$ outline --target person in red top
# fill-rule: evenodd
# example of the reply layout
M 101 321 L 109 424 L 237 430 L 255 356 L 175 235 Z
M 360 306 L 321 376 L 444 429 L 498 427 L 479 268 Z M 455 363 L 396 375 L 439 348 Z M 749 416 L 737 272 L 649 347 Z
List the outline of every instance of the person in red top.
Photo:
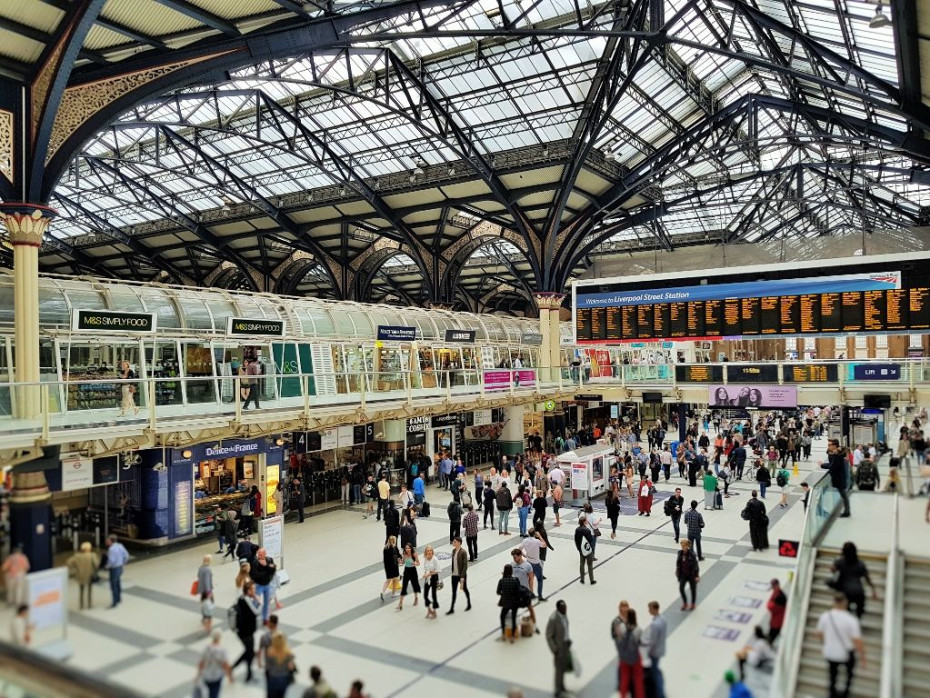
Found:
M 650 516 L 653 500 L 653 484 L 648 475 L 644 475 L 638 487 L 638 510 L 640 515 Z
M 770 627 L 768 637 L 770 644 L 774 644 L 775 640 L 780 633 L 783 626 L 787 603 L 787 598 L 781 587 L 778 579 L 772 579 L 771 584 L 772 593 L 767 603 L 767 608 L 770 614 Z
M 257 519 L 261 519 L 263 511 L 262 506 L 262 494 L 257 486 L 253 485 L 251 490 L 250 497 L 252 501 L 252 515 Z

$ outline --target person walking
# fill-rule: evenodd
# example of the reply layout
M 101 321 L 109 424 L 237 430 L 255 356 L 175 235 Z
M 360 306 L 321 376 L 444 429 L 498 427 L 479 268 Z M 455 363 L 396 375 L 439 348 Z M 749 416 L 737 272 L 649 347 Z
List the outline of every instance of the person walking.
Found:
M 496 496 L 496 502 L 499 514 L 498 529 L 499 535 L 509 536 L 508 525 L 510 513 L 513 507 L 513 498 L 506 481 L 502 479 L 501 484 Z
M 247 377 L 243 382 L 247 381 L 249 389 L 241 410 L 246 410 L 250 402 L 254 404 L 254 409 L 260 409 L 260 392 L 261 388 L 259 376 L 261 375 L 261 367 L 258 359 L 253 358 L 245 360 L 245 372 Z
M 238 529 L 239 525 L 236 512 L 230 509 L 226 513 L 223 523 L 224 531 L 223 535 L 227 547 L 223 558 L 224 562 L 226 558 L 234 559 L 235 548 L 238 542 Z
M 780 581 L 776 578 L 771 580 L 771 588 L 772 592 L 768 601 L 766 607 L 770 614 L 768 641 L 772 646 L 780 633 L 783 626 L 787 605 L 787 598 L 780 585 Z
M 461 536 L 462 506 L 459 501 L 453 499 L 449 504 L 447 508 L 447 513 L 449 520 L 449 539 L 451 545 L 455 538 Z
M 546 514 L 548 507 L 548 503 L 543 489 L 536 489 L 532 505 L 533 512 L 532 519 L 532 524 L 534 528 L 541 522 L 545 521 Z M 541 478 L 542 482 L 547 482 L 546 478 Z
M 121 600 L 121 582 L 123 570 L 125 565 L 128 561 L 129 557 L 128 551 L 116 538 L 116 536 L 111 534 L 107 539 L 107 552 L 106 569 L 108 570 L 112 601 L 110 608 L 114 608 L 120 604 Z
M 635 698 L 645 698 L 645 688 L 642 661 L 640 653 L 640 645 L 642 641 L 642 631 L 637 625 L 637 619 L 635 610 L 627 606 L 623 609 L 625 613 L 615 618 L 612 624 L 611 631 L 618 654 L 618 689 L 620 698 L 631 696 Z
M 235 669 L 240 664 L 245 663 L 247 671 L 246 678 L 247 683 L 252 682 L 252 663 L 255 657 L 254 636 L 258 626 L 257 620 L 261 613 L 262 607 L 262 602 L 256 591 L 254 582 L 247 580 L 243 585 L 242 593 L 237 601 L 236 612 L 236 633 L 243 645 L 244 650 L 242 654 L 233 665 L 231 669 Z
M 293 683 L 296 670 L 295 659 L 293 654 L 288 646 L 285 636 L 279 631 L 272 636 L 270 646 L 265 653 L 265 666 L 267 698 L 284 698 L 289 686 Z
M 555 694 L 556 698 L 561 698 L 567 694 L 564 681 L 564 676 L 570 665 L 570 650 L 572 642 L 569 633 L 569 622 L 567 618 L 567 607 L 564 600 L 558 600 L 555 610 L 548 620 L 545 634 L 547 643 L 553 656 L 554 668 Z
M 743 446 L 741 441 L 738 441 L 728 457 L 728 463 L 731 464 L 731 469 L 738 480 L 742 480 L 743 472 L 746 463 L 747 455 L 745 448 Z
M 298 518 L 298 523 L 304 522 L 305 516 L 304 510 L 306 505 L 306 489 L 299 475 L 294 482 L 294 492 L 296 503 Z
M 592 562 L 597 561 L 596 552 L 597 541 L 602 534 L 599 527 L 600 523 L 600 518 L 596 515 L 590 502 L 586 502 L 582 507 L 582 511 L 587 520 L 587 525 L 590 529 L 592 534 Z
M 699 559 L 691 548 L 690 540 L 683 540 L 679 543 L 682 549 L 677 552 L 675 573 L 679 584 L 679 590 L 682 600 L 682 611 L 694 609 L 696 604 L 696 588 L 700 578 Z M 688 604 L 685 588 L 690 587 L 692 601 Z
M 789 482 L 791 475 L 790 471 L 786 468 L 782 468 L 777 472 L 776 479 L 776 485 L 780 488 L 781 496 L 779 504 L 780 508 L 785 508 L 788 506 L 787 502 L 790 489 Z
M 203 626 L 207 634 L 211 633 L 212 626 L 213 604 L 213 575 L 211 566 L 212 560 L 212 555 L 204 555 L 202 559 L 202 563 L 197 572 L 197 590 L 200 596 L 201 603 L 202 621 Z
M 555 527 L 561 527 L 560 514 L 560 510 L 563 506 L 563 500 L 564 494 L 561 484 L 555 483 L 552 488 L 552 497 L 553 499 L 552 508 L 555 518 Z M 562 472 L 560 467 L 558 467 L 558 472 Z
M 761 551 L 769 548 L 768 537 L 768 524 L 769 522 L 765 506 L 758 498 L 758 494 L 756 490 L 752 490 L 750 498 L 740 516 L 749 523 L 749 529 L 752 546 L 754 551 Z
M 605 500 L 606 512 L 607 517 L 611 525 L 611 539 L 615 539 L 619 515 L 621 511 L 619 493 L 615 490 L 611 489 L 607 493 Z
M 681 492 L 681 488 L 676 488 L 674 494 L 666 500 L 665 506 L 665 513 L 671 518 L 673 526 L 675 543 L 678 543 L 680 536 L 680 523 L 684 510 L 684 500 Z
M 400 536 L 400 513 L 396 507 L 393 499 L 389 499 L 385 505 L 384 512 L 385 540 L 392 536 L 396 538 Z
M 758 484 L 760 494 L 762 499 L 765 499 L 766 490 L 771 486 L 771 475 L 768 469 L 764 467 L 757 468 L 756 476 L 756 480 Z
M 514 504 L 517 508 L 519 524 L 519 534 L 521 538 L 526 538 L 528 534 L 527 531 L 527 524 L 531 507 L 531 497 L 525 485 L 519 484 L 517 493 L 514 497 Z
M 16 545 L 1 567 L 4 577 L 7 603 L 9 607 L 16 608 L 27 603 L 27 587 L 26 576 L 29 572 L 31 567 L 28 557 L 24 554 L 22 545 Z
M 426 619 L 433 619 L 437 618 L 436 611 L 439 607 L 437 596 L 438 588 L 440 580 L 440 565 L 431 545 L 427 545 L 424 552 L 423 571 L 424 586 L 423 591 L 427 612 Z M 430 594 L 432 594 L 432 601 L 430 601 Z
M 522 595 L 520 582 L 513 575 L 513 566 L 507 563 L 503 569 L 502 576 L 498 583 L 496 593 L 500 598 L 498 604 L 501 609 L 500 615 L 501 633 L 499 640 L 514 642 L 516 635 L 516 616 L 521 603 Z M 511 625 L 509 634 L 506 627 L 506 618 L 509 613 L 511 617 Z
M 849 612 L 847 598 L 841 591 L 834 594 L 833 607 L 822 613 L 818 620 L 816 634 L 822 641 L 822 654 L 828 664 L 829 684 L 829 698 L 844 698 L 850 695 L 853 681 L 857 655 L 862 669 L 867 669 L 867 661 L 860 623 L 856 616 Z M 841 665 L 846 668 L 845 688 L 839 692 L 836 686 Z
M 536 585 L 534 592 L 540 603 L 546 601 L 543 592 L 544 581 L 542 565 L 542 550 L 546 547 L 547 543 L 541 536 L 537 535 L 536 528 L 529 530 L 529 536 L 521 542 L 520 548 L 523 552 L 523 556 L 527 563 L 532 567 L 533 575 Z
M 649 614 L 652 618 L 651 623 L 646 630 L 644 643 L 650 662 L 649 672 L 655 698 L 665 698 L 664 677 L 660 668 L 660 662 L 666 652 L 666 642 L 668 634 L 667 623 L 660 613 L 660 607 L 658 601 L 650 601 L 648 605 Z
M 484 503 L 483 524 L 483 528 L 487 530 L 489 518 L 491 523 L 491 529 L 495 530 L 495 510 L 496 493 L 492 486 L 489 485 L 485 487 L 483 493 Z
M 843 502 L 843 512 L 839 515 L 843 517 L 850 517 L 849 497 L 847 489 L 848 485 L 848 479 L 847 475 L 849 466 L 848 451 L 845 447 L 841 447 L 837 439 L 828 439 L 827 452 L 828 461 L 826 464 L 820 463 L 820 468 L 828 470 L 831 481 L 831 485 L 838 493 Z
M 450 608 L 445 615 L 450 615 L 454 613 L 454 609 L 459 587 L 466 596 L 467 604 L 466 611 L 471 610 L 470 594 L 467 585 L 468 556 L 462 546 L 462 541 L 461 537 L 456 537 L 453 541 L 453 547 L 451 573 L 451 590 L 452 596 Z
M 385 574 L 385 580 L 380 594 L 380 598 L 383 603 L 385 591 L 391 588 L 391 598 L 395 597 L 399 583 L 399 565 L 401 561 L 401 555 L 397 547 L 397 538 L 391 535 L 386 542 L 383 549 L 383 566 Z
M 689 548 L 693 546 L 696 550 L 698 560 L 703 561 L 702 548 L 701 544 L 702 530 L 705 525 L 702 514 L 697 510 L 698 500 L 692 500 L 690 508 L 684 515 L 684 520 L 687 530 L 687 536 L 689 543 Z
M 79 551 L 68 560 L 69 573 L 74 576 L 79 586 L 80 604 L 80 609 L 85 610 L 85 588 L 87 592 L 86 609 L 92 608 L 92 598 L 93 580 L 99 568 L 99 556 L 92 552 L 92 545 L 89 541 L 81 542 Z
M 468 557 L 471 562 L 477 561 L 478 557 L 478 529 L 479 517 L 472 503 L 466 506 L 467 511 L 462 521 L 468 552 Z
M 715 508 L 718 480 L 711 469 L 707 468 L 704 472 L 702 482 L 705 500 L 704 505 L 705 510 L 709 509 L 713 510 Z
M 863 580 L 867 583 L 871 590 L 871 596 L 873 600 L 878 600 L 877 592 L 869 574 L 867 567 L 858 556 L 856 545 L 852 542 L 845 542 L 842 548 L 841 557 L 834 561 L 832 567 L 833 575 L 828 584 L 834 589 L 843 593 L 848 601 L 849 607 L 855 606 L 855 615 L 861 619 L 865 612 L 865 591 Z
M 404 548 L 401 563 L 403 569 L 402 584 L 400 599 L 396 611 L 402 611 L 404 598 L 407 594 L 408 585 L 412 586 L 414 595 L 414 606 L 418 605 L 421 590 L 416 567 L 417 568 L 420 564 L 419 558 L 412 546 L 408 544 Z
M 224 676 L 231 683 L 233 682 L 232 671 L 226 651 L 222 646 L 222 630 L 216 629 L 211 632 L 211 643 L 204 649 L 198 664 L 197 679 L 205 684 L 209 698 L 219 698 Z
M 477 510 L 481 512 L 484 499 L 484 491 L 485 485 L 483 476 L 478 468 L 474 468 L 474 475 L 473 483 L 475 502 L 477 505 Z
M 590 584 L 596 584 L 593 575 L 593 565 L 594 537 L 590 528 L 587 524 L 587 515 L 581 514 L 578 520 L 578 525 L 575 531 L 574 536 L 575 544 L 579 554 L 579 569 L 580 581 L 583 585 L 586 565 Z
M 390 497 L 390 485 L 387 479 L 387 474 L 386 472 L 382 474 L 377 486 L 378 494 L 378 504 L 377 521 L 381 521 L 382 515 L 386 511 Z
M 120 371 L 118 377 L 120 381 L 125 381 L 121 387 L 121 395 L 120 412 L 118 416 L 126 416 L 131 409 L 134 415 L 139 415 L 140 408 L 135 404 L 135 397 L 137 390 L 135 382 L 136 378 L 135 372 L 131 369 L 129 361 L 122 361 Z

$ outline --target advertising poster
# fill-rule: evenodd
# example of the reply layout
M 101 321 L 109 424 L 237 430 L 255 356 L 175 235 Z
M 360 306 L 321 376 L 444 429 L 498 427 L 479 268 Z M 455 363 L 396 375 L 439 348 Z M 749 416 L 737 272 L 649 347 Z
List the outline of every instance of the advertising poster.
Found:
M 283 551 L 283 528 L 284 520 L 282 516 L 275 516 L 261 520 L 261 545 L 266 551 L 267 556 L 274 559 L 279 568 L 281 567 L 281 559 Z
M 331 428 L 320 431 L 321 439 L 321 449 L 323 451 L 336 449 L 338 445 L 338 430 L 335 428 Z
M 708 402 L 711 407 L 780 408 L 797 408 L 797 388 L 793 386 L 763 385 L 713 385 L 708 387 L 709 395 Z
M 589 486 L 588 481 L 588 471 L 586 463 L 575 463 L 571 465 L 571 488 L 575 490 L 587 490 Z
M 277 513 L 276 502 L 274 496 L 280 477 L 280 466 L 276 464 L 266 466 L 266 482 L 265 507 L 267 514 L 273 514 Z

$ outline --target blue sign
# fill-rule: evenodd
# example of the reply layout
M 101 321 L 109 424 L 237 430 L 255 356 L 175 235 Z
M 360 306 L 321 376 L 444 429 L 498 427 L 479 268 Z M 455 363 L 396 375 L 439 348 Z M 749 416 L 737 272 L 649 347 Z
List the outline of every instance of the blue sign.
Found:
M 723 300 L 729 298 L 745 298 L 783 295 L 789 293 L 796 293 L 798 288 L 804 288 L 804 294 L 899 289 L 900 285 L 900 272 L 871 272 L 867 273 L 803 279 L 775 279 L 762 281 L 740 282 L 694 286 L 671 287 L 662 289 L 585 293 L 579 289 L 576 295 L 577 308 L 607 307 L 705 300 Z
M 901 376 L 901 366 L 897 364 L 856 364 L 853 368 L 853 379 L 865 381 L 874 380 L 885 381 L 894 380 L 899 380 Z
M 415 341 L 417 328 L 414 327 L 378 325 L 377 338 L 380 341 Z
M 281 449 L 279 446 L 265 438 L 250 441 L 233 440 L 212 442 L 194 445 L 184 448 L 172 448 L 172 463 L 191 462 L 197 463 L 209 460 L 214 460 L 258 454 Z M 187 450 L 191 453 L 190 457 L 183 456 Z

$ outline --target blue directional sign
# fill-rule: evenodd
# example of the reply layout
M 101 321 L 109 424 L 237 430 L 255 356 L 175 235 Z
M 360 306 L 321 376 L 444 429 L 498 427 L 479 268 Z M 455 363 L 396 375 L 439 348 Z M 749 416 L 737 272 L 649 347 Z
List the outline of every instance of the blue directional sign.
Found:
M 853 376 L 855 380 L 861 380 L 865 381 L 872 380 L 887 381 L 900 379 L 901 375 L 901 366 L 898 364 L 856 364 L 853 368 Z

